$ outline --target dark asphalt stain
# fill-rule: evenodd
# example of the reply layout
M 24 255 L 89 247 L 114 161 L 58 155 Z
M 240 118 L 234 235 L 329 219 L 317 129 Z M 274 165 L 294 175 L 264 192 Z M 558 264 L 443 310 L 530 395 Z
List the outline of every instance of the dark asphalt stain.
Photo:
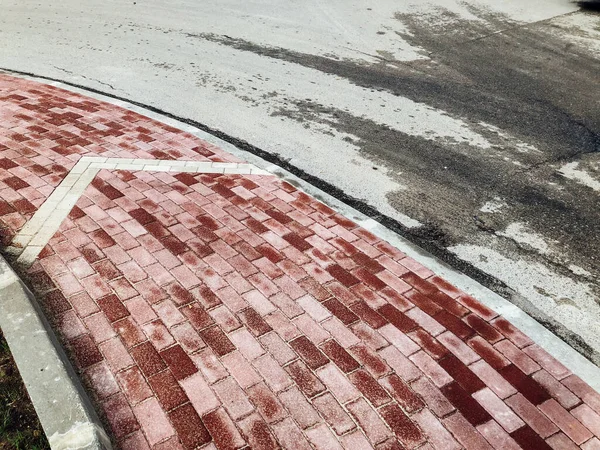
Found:
M 578 1 L 577 3 L 582 9 L 590 11 L 595 11 L 600 12 L 600 0 L 586 0 L 582 1 Z
M 341 111 L 325 111 L 343 119 L 328 125 L 359 137 L 361 150 L 373 159 L 403 173 L 403 184 L 410 185 L 410 192 L 403 191 L 390 198 L 391 203 L 401 212 L 442 230 L 445 237 L 440 244 L 459 241 L 472 231 L 473 215 L 485 200 L 498 195 L 511 204 L 511 214 L 495 225 L 498 229 L 516 221 L 525 222 L 562 246 L 571 258 L 595 276 L 600 276 L 597 257 L 600 253 L 600 240 L 588 238 L 600 235 L 600 216 L 594 196 L 587 195 L 587 188 L 554 176 L 556 165 L 600 150 L 600 91 L 598 87 L 599 61 L 582 50 L 565 45 L 565 41 L 551 33 L 552 26 L 519 25 L 501 15 L 470 8 L 482 21 L 467 21 L 447 11 L 437 10 L 434 16 L 398 15 L 409 31 L 403 38 L 417 46 L 431 50 L 431 61 L 398 64 L 392 68 L 385 64 L 366 65 L 299 53 L 284 49 L 260 46 L 243 40 L 209 34 L 188 36 L 215 41 L 242 50 L 295 63 L 346 78 L 360 86 L 385 91 L 436 107 L 456 117 L 469 119 L 476 130 L 479 122 L 489 123 L 542 151 L 541 155 L 516 155 L 525 161 L 525 168 L 516 166 L 511 160 L 515 154 L 501 148 L 496 149 L 497 154 L 504 151 L 509 159 L 495 158 L 464 145 L 442 145 L 404 134 Z M 328 121 L 319 117 L 319 106 L 306 102 L 294 109 L 280 112 L 301 120 Z M 548 181 L 558 183 L 562 189 L 549 185 Z
M 359 138 L 357 144 L 365 155 L 377 163 L 395 168 L 402 174 L 396 177 L 399 183 L 409 185 L 410 189 L 388 194 L 388 200 L 397 209 L 426 224 L 429 239 L 444 247 L 462 242 L 472 233 L 482 230 L 489 232 L 501 231 L 510 223 L 519 220 L 556 231 L 556 237 L 562 245 L 577 246 L 577 236 L 593 236 L 600 232 L 597 220 L 597 202 L 594 196 L 577 197 L 583 188 L 576 187 L 572 192 L 570 184 L 565 184 L 564 189 L 559 191 L 547 183 L 546 178 L 553 173 L 544 174 L 542 168 L 537 170 L 538 177 L 532 177 L 529 172 L 501 159 L 482 158 L 474 164 L 472 152 L 460 146 L 449 146 L 407 135 L 343 111 L 327 108 L 305 101 L 295 103 L 296 108 L 283 109 L 276 114 L 303 121 L 309 120 L 325 124 L 343 133 L 350 133 Z M 486 219 L 486 226 L 482 226 L 481 220 L 475 215 L 482 204 L 495 195 L 510 201 L 510 217 L 492 215 Z M 424 229 L 418 229 L 411 232 L 424 238 Z M 589 239 L 583 239 L 582 246 L 590 246 Z M 563 183 L 562 178 L 555 178 L 555 183 Z
M 188 35 L 193 38 L 209 40 L 241 50 L 297 64 L 348 79 L 355 84 L 369 89 L 384 91 L 432 106 L 464 121 L 495 144 L 490 153 L 461 144 L 440 143 L 405 134 L 344 111 L 327 108 L 309 101 L 294 103 L 276 113 L 302 121 L 319 122 L 357 137 L 362 154 L 388 169 L 388 173 L 403 172 L 399 182 L 410 189 L 388 194 L 388 200 L 395 209 L 426 224 L 422 229 L 403 230 L 402 234 L 438 255 L 450 244 L 473 241 L 472 237 L 493 234 L 516 222 L 523 223 L 559 248 L 561 254 L 545 257 L 518 245 L 510 249 L 516 256 L 527 254 L 576 281 L 600 280 L 600 214 L 597 197 L 589 188 L 559 176 L 555 171 L 568 161 L 579 161 L 584 155 L 597 155 L 600 149 L 600 61 L 584 48 L 570 44 L 559 36 L 560 30 L 550 21 L 524 25 L 497 14 L 471 7 L 471 13 L 481 20 L 465 20 L 450 12 L 438 9 L 433 15 L 397 15 L 409 31 L 402 38 L 420 48 L 427 49 L 430 60 L 407 62 L 382 60 L 377 65 L 299 53 L 285 49 L 261 46 L 251 42 L 212 34 Z M 507 134 L 536 147 L 541 153 L 521 154 L 494 141 L 486 130 L 479 126 L 481 122 L 493 125 Z M 549 327 L 564 337 L 589 358 L 599 364 L 600 358 L 580 339 L 555 325 Z M 480 205 L 495 197 L 501 197 L 509 206 L 494 215 L 479 213 Z M 571 262 L 591 273 L 591 277 L 580 278 L 567 268 Z M 547 323 L 551 323 L 530 305 L 524 309 Z M 511 290 L 499 283 L 491 283 L 508 298 Z M 597 281 L 594 285 L 596 301 L 600 301 Z

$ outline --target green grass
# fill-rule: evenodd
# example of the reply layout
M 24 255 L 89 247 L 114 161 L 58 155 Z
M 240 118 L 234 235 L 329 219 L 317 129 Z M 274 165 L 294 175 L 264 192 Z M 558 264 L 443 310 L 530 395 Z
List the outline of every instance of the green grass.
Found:
M 5 340 L 0 330 L 0 450 L 48 450 L 49 446 L 38 419 L 11 355 Z

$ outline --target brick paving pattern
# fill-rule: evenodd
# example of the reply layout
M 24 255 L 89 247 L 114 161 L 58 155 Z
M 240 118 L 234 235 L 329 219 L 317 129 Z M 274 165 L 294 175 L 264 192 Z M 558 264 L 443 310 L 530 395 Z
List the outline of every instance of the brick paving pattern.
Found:
M 274 176 L 115 171 L 101 170 L 26 274 L 120 449 L 235 449 L 239 448 L 344 449 L 538 449 L 600 448 L 600 395 L 498 315 L 385 242 Z M 50 86 L 0 75 L 0 231 L 5 248 L 82 155 L 138 158 L 238 161 L 233 157 L 191 135 L 126 110 Z

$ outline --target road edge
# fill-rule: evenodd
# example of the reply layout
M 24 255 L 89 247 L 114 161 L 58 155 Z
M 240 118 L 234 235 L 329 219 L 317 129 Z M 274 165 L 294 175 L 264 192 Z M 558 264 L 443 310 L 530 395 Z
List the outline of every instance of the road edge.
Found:
M 592 347 L 579 335 L 549 315 L 541 311 L 531 302 L 502 281 L 463 259 L 438 243 L 427 226 L 412 228 L 406 226 L 397 220 L 380 212 L 375 208 L 363 200 L 349 195 L 334 185 L 292 164 L 275 153 L 270 153 L 244 141 L 192 119 L 182 117 L 148 104 L 133 100 L 86 85 L 75 75 L 69 76 L 73 81 L 46 76 L 18 70 L 0 67 L 0 73 L 4 72 L 13 75 L 52 85 L 60 86 L 116 105 L 126 105 L 130 108 L 140 107 L 143 115 L 157 114 L 156 119 L 165 123 L 169 120 L 175 120 L 178 128 L 192 127 L 221 142 L 220 146 L 233 146 L 232 154 L 239 150 L 242 159 L 250 161 L 249 154 L 266 164 L 273 164 L 292 176 L 287 180 L 294 185 L 294 179 L 302 180 L 324 195 L 323 202 L 328 203 L 327 197 L 335 199 L 381 224 L 386 228 L 448 265 L 499 295 L 526 312 L 594 364 L 600 367 L 600 352 Z

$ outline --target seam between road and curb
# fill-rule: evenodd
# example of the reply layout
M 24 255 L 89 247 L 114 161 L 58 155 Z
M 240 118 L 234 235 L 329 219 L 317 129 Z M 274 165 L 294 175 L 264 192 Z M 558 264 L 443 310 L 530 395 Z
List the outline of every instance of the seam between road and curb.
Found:
M 315 197 L 332 206 L 343 205 L 341 210 L 350 209 L 371 218 L 404 239 L 452 267 L 457 271 L 466 275 L 525 311 L 552 332 L 556 334 L 590 361 L 600 366 L 600 353 L 585 342 L 581 337 L 547 314 L 543 312 L 527 299 L 503 282 L 454 254 L 428 237 L 429 231 L 426 227 L 409 228 L 399 221 L 381 213 L 364 201 L 348 195 L 332 184 L 293 165 L 276 154 L 272 154 L 244 141 L 191 119 L 179 117 L 158 108 L 73 82 L 11 69 L 0 68 L 0 72 L 5 72 L 48 84 L 57 86 L 113 104 L 125 107 L 165 123 L 172 123 L 180 129 L 193 128 L 198 136 L 221 147 L 245 160 L 262 162 L 262 166 L 273 163 L 278 169 L 278 175 L 308 192 Z
M 92 97 L 118 106 L 122 106 L 165 123 L 174 123 L 177 128 L 187 131 L 187 126 L 202 132 L 203 139 L 216 145 L 249 162 L 254 157 L 264 165 L 274 164 L 288 181 L 293 183 L 297 180 L 305 182 L 319 193 L 325 202 L 330 198 L 338 200 L 356 210 L 382 224 L 389 229 L 433 254 L 440 259 L 479 280 L 487 286 L 509 295 L 513 293 L 512 289 L 501 281 L 469 263 L 452 254 L 429 239 L 414 231 L 423 229 L 420 227 L 409 228 L 397 220 L 380 212 L 364 201 L 347 194 L 332 184 L 295 166 L 279 156 L 261 149 L 243 140 L 234 137 L 194 120 L 177 116 L 159 108 L 73 82 L 27 72 L 0 67 L 0 71 L 15 76 L 20 76 Z M 600 355 L 596 356 L 600 362 Z
M 179 118 L 172 114 L 164 112 L 157 108 L 73 83 L 24 72 L 0 68 L 3 72 L 61 88 L 124 108 L 182 130 L 214 145 L 235 156 L 284 179 L 391 244 L 420 263 L 506 318 L 510 322 L 525 333 L 535 342 L 600 393 L 600 368 L 585 356 L 600 361 L 600 355 L 590 349 L 584 357 L 585 348 L 575 339 L 580 351 L 578 351 L 547 328 L 557 329 L 571 341 L 575 338 L 570 331 L 540 312 L 532 305 L 526 305 L 534 309 L 535 314 L 543 318 L 545 326 L 511 302 L 469 276 L 474 272 L 487 283 L 501 290 L 508 290 L 504 284 L 469 264 L 446 253 L 443 260 L 429 251 L 440 253 L 440 249 L 417 239 L 418 244 L 408 240 L 404 227 L 396 221 L 379 213 L 362 201 L 351 198 L 332 185 L 260 149 L 190 119 Z M 448 264 L 448 259 L 466 273 L 461 272 Z M 356 208 L 365 209 L 366 213 Z M 409 237 L 416 238 L 408 233 Z
M 49 442 L 52 450 L 112 450 L 112 446 L 98 416 L 77 375 L 32 293 L 4 259 L 0 255 L 0 326 L 4 335 Z
M 381 213 L 365 201 L 349 195 L 330 183 L 295 166 L 276 154 L 272 154 L 244 141 L 191 119 L 180 117 L 155 107 L 73 82 L 11 69 L 0 68 L 0 72 L 4 71 L 9 73 L 31 78 L 36 81 L 58 83 L 65 89 L 81 93 L 120 106 L 126 106 L 131 109 L 142 108 L 141 114 L 151 117 L 149 113 L 157 114 L 155 119 L 166 123 L 171 119 L 180 130 L 190 126 L 206 133 L 204 139 L 222 147 L 246 160 L 250 160 L 249 155 L 255 156 L 263 163 L 275 164 L 280 170 L 280 176 L 293 184 L 298 180 L 307 182 L 309 186 L 314 187 L 316 194 L 311 191 L 312 195 L 328 204 L 330 198 L 338 200 L 343 204 L 375 220 L 391 231 L 406 239 L 447 264 L 505 298 L 525 311 L 595 364 L 600 366 L 600 352 L 588 345 L 584 339 L 547 314 L 541 311 L 527 299 L 500 280 L 469 262 L 462 259 L 428 237 L 431 233 L 427 225 L 416 227 L 406 226 L 400 221 Z

